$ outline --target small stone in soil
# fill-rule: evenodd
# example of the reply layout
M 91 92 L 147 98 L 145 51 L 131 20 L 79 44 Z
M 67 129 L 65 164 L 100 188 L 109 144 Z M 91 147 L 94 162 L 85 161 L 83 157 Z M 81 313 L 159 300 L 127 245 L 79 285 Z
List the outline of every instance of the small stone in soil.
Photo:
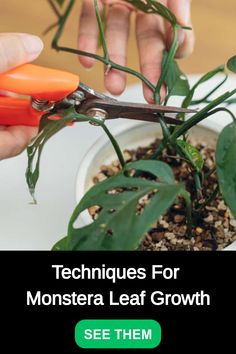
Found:
M 230 225 L 236 228 L 236 220 L 232 219 L 230 221 Z
M 181 223 L 184 219 L 185 221 L 185 216 L 183 215 L 181 215 L 177 214 L 176 216 L 175 214 L 174 221 L 177 223 Z

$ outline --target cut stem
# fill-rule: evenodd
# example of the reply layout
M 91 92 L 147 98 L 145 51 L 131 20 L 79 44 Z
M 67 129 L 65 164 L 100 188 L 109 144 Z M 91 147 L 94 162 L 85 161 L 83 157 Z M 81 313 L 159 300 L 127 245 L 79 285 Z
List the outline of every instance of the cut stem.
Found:
M 73 117 L 73 121 L 76 122 L 76 121 L 80 122 L 82 120 L 95 123 L 97 125 L 101 126 L 111 142 L 116 153 L 120 163 L 122 167 L 122 169 L 125 165 L 126 164 L 121 150 L 116 140 L 107 127 L 104 122 L 103 122 L 98 119 L 84 115 L 73 112 L 71 116 Z
M 186 190 L 182 190 L 184 191 L 181 193 L 185 200 L 186 205 L 187 223 L 187 234 L 190 239 L 192 236 L 192 204 L 191 200 L 190 195 Z
M 217 196 L 219 192 L 219 185 L 217 185 L 215 189 L 206 201 L 198 207 L 196 208 L 198 212 L 201 211 L 213 201 Z

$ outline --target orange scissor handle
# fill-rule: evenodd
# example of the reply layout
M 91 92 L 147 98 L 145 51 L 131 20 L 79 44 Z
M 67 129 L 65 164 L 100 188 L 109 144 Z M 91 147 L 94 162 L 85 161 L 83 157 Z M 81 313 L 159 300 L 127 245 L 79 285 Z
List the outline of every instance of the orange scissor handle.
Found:
M 40 119 L 44 112 L 39 112 L 33 109 L 31 105 L 31 99 L 24 99 L 8 97 L 0 97 L 0 125 L 4 125 L 9 126 L 16 125 L 35 126 L 39 126 Z
M 29 95 L 36 99 L 52 101 L 58 101 L 64 98 L 77 89 L 79 85 L 79 77 L 71 73 L 66 72 L 49 68 L 39 66 L 31 64 L 25 64 L 0 75 L 0 89 L 17 93 L 25 95 Z
M 28 95 L 36 99 L 49 101 L 52 102 L 60 101 L 77 89 L 79 85 L 79 77 L 71 73 L 61 71 L 30 64 L 25 64 L 0 75 L 0 89 L 3 90 L 25 95 Z M 24 99 L 5 97 L 0 97 L 0 125 L 18 125 L 39 126 L 40 119 L 44 112 L 38 112 L 32 108 L 30 99 Z

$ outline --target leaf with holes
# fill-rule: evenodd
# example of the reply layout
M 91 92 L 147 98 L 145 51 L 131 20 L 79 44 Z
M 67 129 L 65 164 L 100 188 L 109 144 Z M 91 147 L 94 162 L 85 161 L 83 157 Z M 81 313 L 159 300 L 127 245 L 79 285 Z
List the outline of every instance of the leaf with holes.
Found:
M 183 140 L 177 140 L 176 143 L 184 157 L 187 158 L 192 165 L 197 171 L 197 172 L 201 172 L 202 169 L 204 164 L 204 160 L 198 149 L 194 147 L 190 144 L 187 142 Z
M 41 119 L 40 124 L 39 131 L 38 135 L 28 147 L 27 150 L 28 160 L 28 164 L 26 172 L 26 179 L 30 193 L 32 196 L 35 203 L 36 203 L 35 196 L 34 197 L 35 189 L 36 185 L 38 181 L 40 172 L 40 163 L 41 157 L 44 147 L 46 143 L 50 138 L 68 125 L 73 119 L 71 115 L 66 113 L 68 111 L 70 114 L 71 110 L 65 110 L 65 111 L 61 113 L 61 119 L 52 120 L 51 114 L 44 115 Z
M 157 14 L 161 16 L 165 19 L 173 25 L 171 26 L 175 26 L 177 22 L 175 15 L 165 6 L 161 3 L 155 0 L 124 0 L 127 2 L 131 4 L 138 9 L 144 12 Z
M 221 133 L 218 139 L 216 153 L 216 162 L 217 172 L 220 188 L 225 201 L 226 202 L 235 218 L 236 218 L 236 166 L 235 162 L 236 150 L 236 122 L 233 122 L 225 127 Z
M 171 168 L 163 162 L 145 160 L 132 163 L 126 165 L 124 171 L 115 176 L 97 184 L 88 191 L 76 208 L 69 223 L 67 239 L 64 239 L 54 246 L 54 250 L 132 250 L 137 249 L 145 233 L 150 229 L 152 224 L 173 204 L 179 194 L 185 191 L 184 186 L 176 183 Z M 101 210 L 98 214 L 96 219 L 89 225 L 79 228 L 75 225 L 81 212 L 95 205 L 99 206 Z M 149 177 L 145 178 L 130 177 L 129 170 L 142 171 Z M 139 209 L 141 200 L 143 204 L 143 208 Z

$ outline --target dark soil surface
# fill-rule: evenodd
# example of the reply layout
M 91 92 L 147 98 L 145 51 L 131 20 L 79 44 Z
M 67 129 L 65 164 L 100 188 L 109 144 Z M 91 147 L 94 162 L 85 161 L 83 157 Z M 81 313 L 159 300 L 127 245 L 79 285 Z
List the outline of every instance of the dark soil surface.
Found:
M 199 144 L 191 139 L 191 144 L 197 146 L 204 158 L 205 162 L 203 172 L 205 177 L 202 191 L 202 195 L 197 196 L 194 179 L 191 169 L 184 159 L 174 157 L 165 151 L 161 160 L 171 165 L 177 181 L 183 182 L 188 190 L 196 201 L 194 208 L 194 226 L 191 238 L 187 237 L 186 232 L 187 228 L 186 224 L 185 209 L 183 200 L 180 197 L 173 206 L 169 210 L 166 215 L 162 216 L 152 227 L 146 236 L 141 246 L 142 250 L 156 251 L 161 250 L 191 250 L 196 251 L 203 250 L 207 251 L 216 250 L 221 250 L 236 240 L 236 221 L 225 204 L 220 193 L 208 206 L 198 209 L 210 196 L 217 186 L 217 178 L 215 172 L 214 149 L 208 147 L 203 143 Z M 159 141 L 157 140 L 147 147 L 140 147 L 135 150 L 124 151 L 125 160 L 129 162 L 141 159 L 148 159 L 156 149 Z M 116 174 L 121 170 L 118 161 L 114 161 L 109 165 L 101 166 L 99 173 L 94 178 L 94 184 Z M 144 208 L 148 198 L 140 200 L 140 209 Z M 94 208 L 89 211 L 93 217 L 96 217 L 97 210 Z

